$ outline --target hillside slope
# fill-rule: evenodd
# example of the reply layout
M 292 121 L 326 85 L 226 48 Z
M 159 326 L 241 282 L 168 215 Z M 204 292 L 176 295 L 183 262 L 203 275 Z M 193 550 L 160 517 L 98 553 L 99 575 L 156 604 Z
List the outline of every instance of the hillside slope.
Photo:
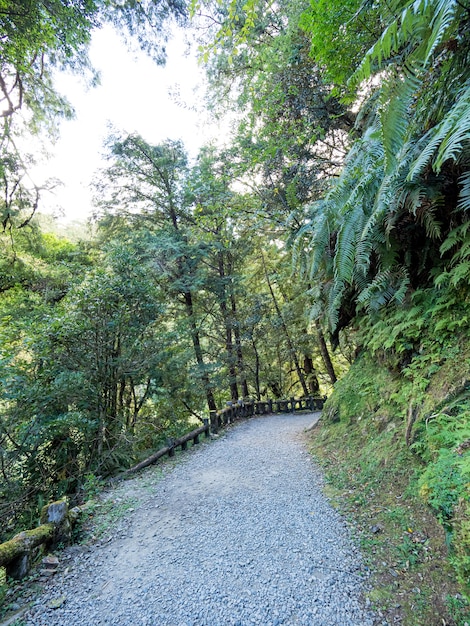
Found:
M 466 291 L 450 286 L 440 289 L 417 290 L 404 307 L 386 308 L 378 317 L 356 320 L 356 336 L 359 355 L 346 376 L 338 382 L 324 409 L 322 426 L 313 439 L 313 451 L 321 459 L 329 477 L 331 494 L 341 508 L 360 521 L 363 530 L 362 541 L 382 570 L 375 599 L 379 605 L 405 613 L 403 624 L 465 624 L 469 617 L 467 604 L 470 594 L 470 346 L 468 331 L 468 297 Z

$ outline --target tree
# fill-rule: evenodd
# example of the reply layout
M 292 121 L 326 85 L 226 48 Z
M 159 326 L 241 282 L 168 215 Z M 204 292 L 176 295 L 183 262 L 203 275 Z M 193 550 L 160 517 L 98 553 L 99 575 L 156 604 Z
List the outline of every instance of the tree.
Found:
M 199 241 L 204 242 L 205 254 L 204 264 L 207 275 L 205 282 L 207 300 L 212 293 L 219 311 L 223 329 L 224 343 L 231 399 L 235 402 L 239 397 L 239 384 L 244 398 L 250 397 L 240 329 L 241 323 L 238 314 L 238 306 L 240 275 L 243 265 L 242 256 L 251 250 L 249 237 L 243 235 L 243 212 L 246 207 L 246 198 L 231 189 L 232 168 L 226 160 L 224 154 L 218 154 L 214 149 L 207 147 L 202 150 L 188 182 L 188 199 L 193 208 L 193 236 Z
M 100 206 L 150 230 L 155 235 L 153 248 L 155 268 L 167 280 L 167 288 L 171 297 L 181 299 L 190 329 L 190 334 L 197 366 L 197 374 L 205 393 L 209 410 L 217 410 L 208 369 L 204 360 L 204 354 L 194 301 L 198 286 L 198 260 L 202 252 L 197 246 L 192 246 L 185 228 L 193 221 L 184 200 L 184 181 L 187 175 L 187 159 L 182 143 L 169 141 L 158 146 L 152 146 L 134 134 L 122 139 L 111 137 L 111 164 L 96 186 L 101 195 Z
M 54 313 L 82 274 L 90 268 L 91 258 L 86 248 L 51 235 L 43 235 L 32 223 L 17 232 L 13 247 L 7 234 L 2 235 L 2 252 L 0 312 L 0 337 L 2 357 L 0 361 L 0 464 L 2 475 L 2 487 L 0 491 L 0 513 L 3 531 L 8 531 L 20 515 L 28 515 L 30 505 L 36 506 L 38 493 L 52 493 L 52 475 L 59 482 L 62 469 L 77 460 L 77 448 L 72 440 L 55 449 L 54 441 L 59 430 L 65 431 L 67 419 L 71 429 L 81 426 L 85 439 L 88 432 L 87 423 L 71 413 L 67 416 L 60 414 L 58 398 L 67 396 L 69 389 L 51 383 L 52 379 L 45 374 L 51 365 L 49 348 L 46 341 Z M 69 455 L 64 455 L 65 446 L 69 447 Z
M 164 0 L 159 2 L 126 0 L 122 1 L 90 0 L 36 2 L 32 0 L 3 0 L 0 9 L 0 118 L 2 125 L 0 132 L 0 183 L 4 200 L 0 206 L 0 217 L 3 227 L 23 225 L 27 216 L 36 212 L 42 190 L 27 175 L 33 160 L 25 151 L 25 138 L 44 136 L 52 140 L 57 136 L 58 122 L 73 115 L 73 109 L 65 97 L 57 92 L 54 82 L 54 71 L 66 69 L 85 75 L 90 85 L 97 81 L 97 77 L 90 64 L 87 52 L 93 30 L 109 22 L 138 40 L 141 46 L 159 63 L 164 62 L 166 36 L 163 27 L 171 17 L 183 22 L 186 14 L 185 4 L 177 0 Z
M 64 300 L 62 312 L 51 323 L 47 339 L 58 377 L 79 377 L 83 386 L 68 394 L 68 406 L 62 410 L 68 412 L 71 404 L 95 423 L 94 435 L 90 440 L 90 457 L 85 464 L 107 472 L 119 461 L 119 456 L 135 433 L 140 412 L 158 384 L 163 361 L 158 328 L 162 321 L 164 310 L 161 297 L 155 284 L 133 253 L 132 246 L 116 243 L 109 247 L 103 263 L 88 274 L 81 284 Z M 124 451 L 124 458 L 129 457 L 129 451 Z
M 236 112 L 237 125 L 232 147 L 229 151 L 230 160 L 239 164 L 237 175 L 244 180 L 249 180 L 261 198 L 267 219 L 283 229 L 288 218 L 298 226 L 303 220 L 303 206 L 324 192 L 327 178 L 337 173 L 347 146 L 347 132 L 353 127 L 355 116 L 333 95 L 331 85 L 325 80 L 322 66 L 309 56 L 310 40 L 300 28 L 303 5 L 297 2 L 285 2 L 275 6 L 266 6 L 260 2 L 260 9 L 250 30 L 244 31 L 243 11 L 237 6 L 235 14 L 231 14 L 231 2 L 221 5 L 206 3 L 205 9 L 220 26 L 220 36 L 207 59 L 206 67 L 211 91 L 210 104 L 215 111 L 231 108 Z M 213 27 L 203 34 L 205 43 L 215 36 Z M 237 46 L 237 37 L 243 31 L 243 45 Z

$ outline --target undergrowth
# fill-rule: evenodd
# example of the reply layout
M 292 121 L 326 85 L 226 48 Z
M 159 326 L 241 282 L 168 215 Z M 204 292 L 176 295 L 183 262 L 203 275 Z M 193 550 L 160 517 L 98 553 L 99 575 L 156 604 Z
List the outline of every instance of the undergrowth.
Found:
M 374 605 L 387 614 L 391 622 L 398 621 L 405 626 L 465 625 L 470 622 L 470 350 L 467 291 L 456 292 L 450 288 L 446 290 L 423 290 L 416 292 L 404 308 L 389 309 L 376 318 L 361 318 L 357 335 L 360 355 L 345 377 L 338 382 L 324 409 L 322 424 L 313 437 L 313 451 L 325 469 L 330 497 L 358 528 L 359 540 L 376 575 L 370 598 Z

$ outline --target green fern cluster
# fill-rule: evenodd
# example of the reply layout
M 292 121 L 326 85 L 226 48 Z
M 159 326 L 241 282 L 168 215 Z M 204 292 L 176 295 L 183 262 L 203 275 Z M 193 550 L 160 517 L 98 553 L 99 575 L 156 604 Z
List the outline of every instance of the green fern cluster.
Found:
M 346 326 L 357 313 L 371 313 L 390 303 L 403 303 L 407 295 L 419 287 L 432 285 L 436 274 L 442 274 L 441 283 L 450 280 L 455 285 L 468 278 L 470 267 L 467 211 L 470 207 L 470 45 L 468 39 L 470 12 L 457 0 L 409 0 L 393 2 L 383 10 L 382 21 L 386 25 L 380 38 L 370 49 L 349 81 L 349 87 L 359 93 L 369 93 L 356 122 L 356 137 L 339 178 L 333 182 L 326 196 L 311 207 L 311 220 L 299 234 L 300 245 L 308 248 L 310 279 L 322 283 L 322 309 L 332 330 Z

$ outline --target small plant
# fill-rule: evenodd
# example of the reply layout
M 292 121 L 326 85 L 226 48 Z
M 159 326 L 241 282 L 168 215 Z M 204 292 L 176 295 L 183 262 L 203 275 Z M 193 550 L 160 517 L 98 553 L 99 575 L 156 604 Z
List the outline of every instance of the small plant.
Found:
M 103 480 L 92 473 L 87 473 L 84 478 L 83 489 L 85 496 L 85 500 L 93 499 L 103 490 L 104 484 Z
M 413 541 L 412 533 L 403 535 L 403 540 L 396 548 L 398 555 L 398 565 L 402 568 L 407 569 L 416 565 L 422 561 L 424 555 L 423 544 Z
M 470 606 L 468 602 L 459 594 L 447 597 L 446 602 L 448 608 L 449 614 L 454 621 L 457 626 L 467 626 L 470 622 Z

